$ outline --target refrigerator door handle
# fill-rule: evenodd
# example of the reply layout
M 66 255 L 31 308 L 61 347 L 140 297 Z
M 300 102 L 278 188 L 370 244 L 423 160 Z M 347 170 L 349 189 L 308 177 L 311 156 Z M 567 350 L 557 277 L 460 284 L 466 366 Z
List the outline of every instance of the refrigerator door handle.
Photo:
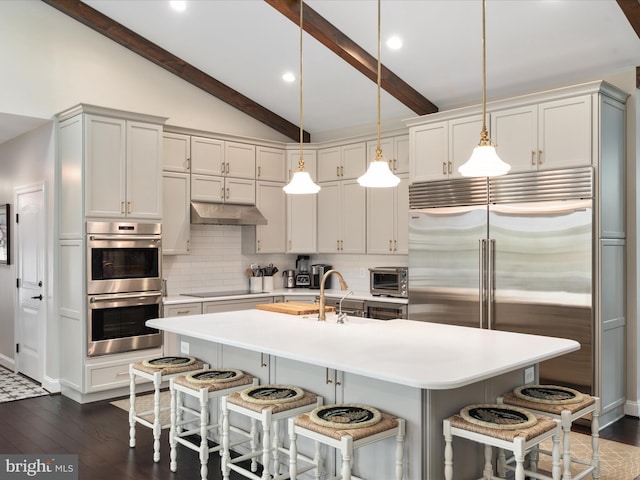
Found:
M 479 309 L 479 328 L 484 328 L 485 319 L 484 319 L 486 300 L 486 287 L 485 283 L 486 275 L 486 239 L 479 239 Z
M 495 239 L 489 239 L 488 242 L 489 243 L 487 251 L 487 262 L 488 266 L 487 275 L 487 327 L 490 331 L 493 329 L 494 317 L 494 309 L 495 277 Z

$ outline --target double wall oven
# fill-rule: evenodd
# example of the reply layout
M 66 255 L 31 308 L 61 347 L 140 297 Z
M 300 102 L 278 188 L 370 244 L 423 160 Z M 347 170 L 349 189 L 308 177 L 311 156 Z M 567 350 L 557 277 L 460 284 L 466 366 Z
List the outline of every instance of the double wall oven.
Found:
M 162 333 L 145 325 L 147 320 L 161 316 L 162 252 L 161 223 L 110 222 L 87 222 L 87 275 L 88 340 L 86 353 L 89 357 L 162 346 Z

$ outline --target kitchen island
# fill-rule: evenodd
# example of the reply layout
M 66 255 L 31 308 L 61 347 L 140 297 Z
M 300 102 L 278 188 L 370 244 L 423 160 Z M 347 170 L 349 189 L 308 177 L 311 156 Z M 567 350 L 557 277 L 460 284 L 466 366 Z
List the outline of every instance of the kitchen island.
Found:
M 261 383 L 294 384 L 323 396 L 326 403 L 340 402 L 368 404 L 407 419 L 405 479 L 442 479 L 443 442 L 442 437 L 442 420 L 469 403 L 494 402 L 496 396 L 524 382 L 523 370 L 540 362 L 578 349 L 580 344 L 571 340 L 403 320 L 381 321 L 350 316 L 345 324 L 336 323 L 336 315 L 327 315 L 327 322 L 318 322 L 314 316 L 296 316 L 257 310 L 240 311 L 182 317 L 178 323 L 173 319 L 154 319 L 147 322 L 148 326 L 178 334 L 189 347 L 189 353 L 220 367 L 239 368 L 260 378 Z M 359 451 L 354 463 L 354 471 L 369 479 L 392 478 L 393 466 L 386 441 Z M 456 478 L 472 478 L 479 473 L 474 464 L 482 464 L 481 451 L 463 445 L 455 450 L 466 461 L 456 468 Z

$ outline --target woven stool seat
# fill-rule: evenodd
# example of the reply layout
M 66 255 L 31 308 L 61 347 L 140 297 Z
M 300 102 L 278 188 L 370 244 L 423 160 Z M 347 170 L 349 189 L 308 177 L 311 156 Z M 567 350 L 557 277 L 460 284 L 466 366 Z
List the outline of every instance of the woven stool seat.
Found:
M 167 356 L 161 356 L 130 364 L 129 369 L 130 384 L 129 437 L 129 444 L 131 448 L 136 446 L 136 424 L 138 423 L 152 430 L 154 439 L 154 462 L 158 462 L 160 458 L 160 440 L 161 430 L 170 426 L 160 424 L 160 413 L 169 409 L 169 407 L 160 407 L 160 390 L 162 383 L 183 374 L 208 368 L 208 365 L 193 357 Z M 140 377 L 153 383 L 154 391 L 154 410 L 143 412 L 136 412 L 136 382 Z M 153 416 L 152 422 L 144 417 Z
M 239 392 L 246 389 L 248 385 L 258 386 L 258 379 L 239 370 L 223 369 L 207 369 L 175 377 L 170 380 L 171 404 L 171 429 L 169 434 L 170 452 L 170 468 L 173 472 L 177 471 L 177 443 L 199 453 L 201 479 L 206 480 L 208 473 L 208 461 L 210 453 L 220 451 L 222 447 L 220 428 L 222 424 L 219 418 L 215 421 L 209 421 L 210 401 L 235 392 Z M 218 444 L 209 448 L 208 438 L 211 431 L 218 435 Z M 197 400 L 198 404 L 197 408 L 192 408 L 185 404 L 185 397 L 190 397 Z M 251 438 L 246 434 L 242 440 L 235 442 L 234 446 L 249 442 Z M 184 425 L 194 424 L 197 426 L 184 429 Z M 230 427 L 233 431 L 241 434 L 242 430 Z M 193 437 L 199 434 L 199 439 Z
M 445 440 L 445 480 L 453 480 L 453 437 L 460 437 L 483 444 L 485 449 L 485 464 L 482 479 L 493 479 L 504 477 L 505 470 L 514 470 L 516 480 L 524 480 L 526 474 L 537 478 L 559 480 L 561 472 L 560 463 L 560 421 L 544 416 L 535 416 L 523 409 L 498 403 L 474 405 L 462 409 L 459 414 L 455 414 L 443 421 L 443 432 Z M 525 456 L 538 447 L 540 443 L 550 438 L 553 438 L 553 449 L 552 476 L 548 477 L 536 471 L 536 463 L 525 470 L 524 465 Z M 498 477 L 494 476 L 492 447 L 498 447 Z M 507 459 L 504 455 L 504 450 L 510 450 L 514 455 Z M 478 417 L 482 421 L 474 421 Z
M 224 479 L 228 479 L 231 470 L 251 479 L 260 478 L 264 480 L 272 480 L 288 478 L 288 473 L 280 474 L 280 466 L 279 453 L 290 454 L 289 449 L 281 446 L 279 421 L 304 413 L 309 412 L 315 408 L 322 405 L 322 397 L 293 386 L 279 385 L 266 385 L 253 387 L 221 397 L 221 407 L 223 419 L 222 438 L 223 449 L 221 466 Z M 251 441 L 251 452 L 232 459 L 230 453 L 230 435 L 231 429 L 229 419 L 231 413 L 248 417 L 251 421 L 251 431 L 243 433 L 255 440 Z M 263 468 L 261 477 L 256 476 L 258 458 L 262 459 Z M 238 463 L 251 459 L 251 471 L 243 467 Z M 258 450 L 258 422 L 262 429 L 261 448 Z
M 308 413 L 301 414 L 289 420 L 290 452 L 291 450 L 289 474 L 291 479 L 295 480 L 298 474 L 315 469 L 316 478 L 320 478 L 324 474 L 319 445 L 323 444 L 339 450 L 342 457 L 341 476 L 342 480 L 351 480 L 352 474 L 353 452 L 358 448 L 393 437 L 396 439 L 393 450 L 396 456 L 395 467 L 395 479 L 399 480 L 403 479 L 403 448 L 405 432 L 405 420 L 379 411 L 372 407 L 349 404 L 338 404 L 319 407 Z M 316 450 L 314 458 L 299 455 L 297 449 L 297 439 L 299 435 L 316 441 Z M 298 465 L 298 458 L 307 463 L 302 469 Z
M 568 480 L 572 478 L 571 467 L 572 463 L 586 466 L 575 478 L 580 479 L 591 473 L 593 479 L 597 480 L 600 476 L 599 467 L 599 427 L 600 401 L 599 397 L 591 396 L 566 387 L 551 385 L 524 385 L 499 397 L 498 402 L 527 409 L 537 415 L 546 415 L 554 419 L 560 420 L 563 433 L 562 441 L 563 445 L 562 453 L 563 469 L 562 480 Z M 592 452 L 589 461 L 576 458 L 571 455 L 571 448 L 570 435 L 572 423 L 577 419 L 591 417 Z M 540 450 L 540 453 L 549 454 L 547 450 Z

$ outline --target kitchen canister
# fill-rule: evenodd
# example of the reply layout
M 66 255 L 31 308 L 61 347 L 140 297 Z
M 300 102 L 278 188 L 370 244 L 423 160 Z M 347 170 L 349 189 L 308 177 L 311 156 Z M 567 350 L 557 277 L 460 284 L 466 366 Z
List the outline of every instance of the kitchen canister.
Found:
M 264 279 L 263 280 L 262 290 L 265 292 L 272 292 L 274 289 L 274 277 L 272 276 L 264 276 L 260 278 Z
M 262 293 L 263 289 L 263 278 L 265 277 L 259 276 L 251 276 L 253 277 L 249 277 L 250 283 L 250 292 L 253 293 Z

